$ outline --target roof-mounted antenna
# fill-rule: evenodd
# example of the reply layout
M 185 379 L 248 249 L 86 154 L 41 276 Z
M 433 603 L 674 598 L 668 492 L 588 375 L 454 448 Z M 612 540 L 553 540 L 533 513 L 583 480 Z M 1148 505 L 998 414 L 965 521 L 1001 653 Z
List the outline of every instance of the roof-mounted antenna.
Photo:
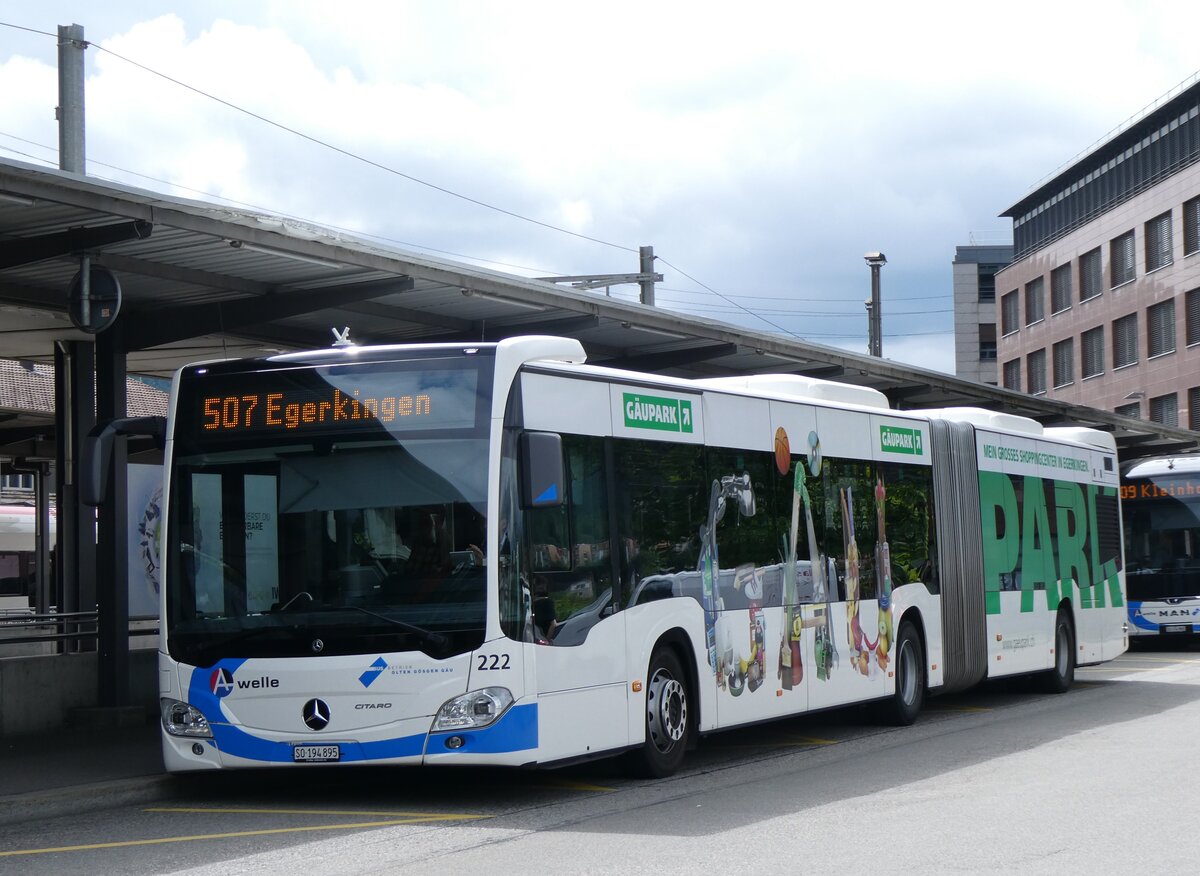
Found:
M 353 346 L 354 342 L 349 339 L 350 328 L 347 326 L 340 332 L 335 328 L 331 328 L 334 338 L 333 347 L 338 347 Z

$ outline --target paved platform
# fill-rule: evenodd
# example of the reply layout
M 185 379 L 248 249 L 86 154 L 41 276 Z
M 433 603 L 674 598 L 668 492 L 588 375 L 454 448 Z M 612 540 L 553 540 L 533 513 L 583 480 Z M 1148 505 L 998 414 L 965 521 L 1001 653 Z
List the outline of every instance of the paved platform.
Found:
M 69 815 L 97 807 L 148 802 L 169 797 L 172 782 L 163 771 L 158 721 L 149 716 L 132 723 L 126 714 L 106 725 L 102 714 L 88 715 L 84 725 L 53 732 L 0 738 L 0 823 L 11 823 Z

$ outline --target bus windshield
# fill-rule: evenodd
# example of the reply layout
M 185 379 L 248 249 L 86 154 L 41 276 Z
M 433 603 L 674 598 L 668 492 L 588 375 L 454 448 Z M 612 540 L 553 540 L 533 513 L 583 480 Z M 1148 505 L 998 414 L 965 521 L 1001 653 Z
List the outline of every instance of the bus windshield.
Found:
M 307 656 L 419 650 L 441 657 L 474 649 L 483 641 L 486 598 L 482 555 L 488 456 L 484 399 L 487 382 L 475 368 L 431 368 L 424 362 L 356 366 L 353 374 L 341 369 L 305 369 L 292 372 L 202 376 L 181 385 L 172 459 L 166 617 L 168 652 L 179 661 L 205 667 L 223 658 Z M 432 401 L 414 403 L 435 421 L 397 423 L 410 398 L 424 398 L 427 389 Z M 322 400 L 329 402 L 325 423 L 320 422 Z M 387 392 L 394 399 L 386 409 L 380 401 Z M 347 421 L 332 419 L 338 405 Z
M 1159 476 L 1129 479 L 1122 483 L 1123 509 L 1125 527 L 1128 595 L 1131 600 L 1159 600 L 1169 598 L 1200 596 L 1200 484 L 1194 474 L 1174 476 L 1168 473 Z

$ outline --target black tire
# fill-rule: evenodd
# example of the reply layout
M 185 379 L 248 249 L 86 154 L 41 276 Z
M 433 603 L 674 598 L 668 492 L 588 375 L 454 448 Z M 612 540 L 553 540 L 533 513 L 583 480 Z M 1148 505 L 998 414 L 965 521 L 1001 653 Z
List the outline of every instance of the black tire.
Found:
M 895 655 L 895 690 L 891 698 L 885 705 L 884 713 L 887 721 L 895 726 L 907 726 L 913 724 L 922 709 L 925 692 L 925 660 L 920 638 L 912 623 L 902 622 L 897 636 Z
M 692 722 L 687 677 L 675 652 L 668 647 L 659 645 L 654 652 L 649 663 L 645 700 L 646 739 L 641 747 L 633 752 L 633 766 L 638 775 L 649 778 L 665 778 L 675 773 L 684 759 L 690 738 Z
M 1037 676 L 1038 686 L 1043 692 L 1058 694 L 1067 692 L 1073 684 L 1076 660 L 1074 631 L 1069 612 L 1060 608 L 1056 617 L 1054 632 L 1054 666 L 1049 670 Z

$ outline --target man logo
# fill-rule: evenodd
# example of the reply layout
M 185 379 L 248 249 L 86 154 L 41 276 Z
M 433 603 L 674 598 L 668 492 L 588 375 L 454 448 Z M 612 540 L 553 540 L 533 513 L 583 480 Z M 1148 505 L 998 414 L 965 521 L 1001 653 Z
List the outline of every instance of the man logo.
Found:
M 324 729 L 330 721 L 330 712 L 326 703 L 319 699 L 312 699 L 305 703 L 302 710 L 302 717 L 304 722 L 311 730 L 318 731 Z
M 213 671 L 210 677 L 210 688 L 213 694 L 222 699 L 234 690 L 234 682 L 232 673 L 226 668 L 220 668 Z
M 365 689 L 371 685 L 387 667 L 386 661 L 382 657 L 378 657 L 370 666 L 358 679 Z

